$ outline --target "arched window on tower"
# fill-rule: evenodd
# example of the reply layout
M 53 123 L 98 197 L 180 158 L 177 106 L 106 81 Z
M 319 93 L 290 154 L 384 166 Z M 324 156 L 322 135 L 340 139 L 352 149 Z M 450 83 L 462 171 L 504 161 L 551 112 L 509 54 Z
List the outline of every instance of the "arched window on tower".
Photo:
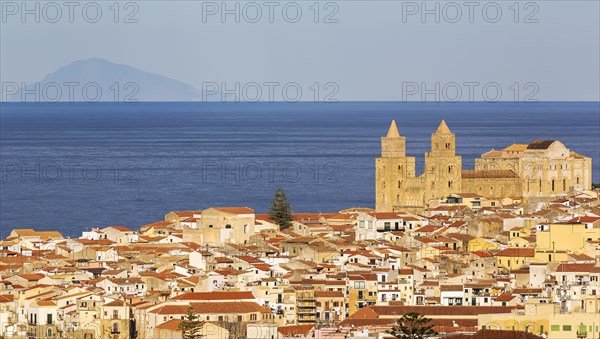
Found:
M 452 171 L 452 166 L 448 166 L 448 173 L 450 174 Z
M 450 179 L 448 182 L 448 188 L 451 188 L 452 186 L 452 182 Z
M 445 146 L 447 150 L 450 150 L 451 144 L 450 143 L 446 143 Z
M 551 190 L 554 191 L 555 191 L 555 181 L 556 180 L 552 179 L 551 184 Z
M 398 165 L 397 170 L 398 168 L 398 173 L 402 173 L 402 165 Z
M 565 191 L 566 191 L 566 180 L 564 177 L 563 180 L 562 186 L 563 186 L 562 190 Z
M 401 188 L 402 186 L 402 181 L 400 180 L 398 180 L 398 188 Z
M 579 184 L 580 182 L 580 178 L 578 177 L 576 177 L 576 183 Z
M 400 202 L 400 195 L 397 195 L 396 198 L 396 204 L 399 204 Z

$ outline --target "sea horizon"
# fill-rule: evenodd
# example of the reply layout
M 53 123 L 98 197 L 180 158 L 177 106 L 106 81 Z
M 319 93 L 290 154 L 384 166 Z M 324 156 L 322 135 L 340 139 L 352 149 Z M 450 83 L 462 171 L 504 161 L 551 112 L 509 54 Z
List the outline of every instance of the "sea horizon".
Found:
M 12 228 L 56 229 L 75 237 L 83 228 L 123 225 L 134 228 L 163 218 L 164 213 L 174 210 L 195 210 L 215 206 L 243 205 L 265 213 L 275 188 L 284 187 L 296 212 L 328 212 L 353 207 L 374 207 L 374 162 L 380 151 L 379 138 L 385 134 L 391 120 L 395 118 L 401 134 L 407 136 L 407 153 L 417 158 L 417 172 L 430 145 L 429 137 L 443 118 L 457 136 L 457 153 L 463 155 L 463 169 L 472 168 L 474 158 L 493 148 L 500 149 L 514 143 L 523 143 L 538 139 L 559 139 L 574 151 L 593 158 L 593 182 L 600 181 L 600 132 L 596 127 L 600 122 L 600 102 L 549 102 L 527 103 L 501 102 L 432 103 L 410 102 L 340 102 L 336 103 L 284 102 L 243 103 L 161 102 L 118 103 L 101 102 L 97 103 L 3 103 L 0 115 L 0 153 L 2 177 L 0 197 L 0 233 L 4 238 Z M 81 176 L 73 164 L 88 166 L 89 177 Z M 102 172 L 97 181 L 93 176 L 99 166 Z M 298 179 L 291 175 L 299 170 L 303 172 Z M 283 174 L 286 165 L 289 173 Z

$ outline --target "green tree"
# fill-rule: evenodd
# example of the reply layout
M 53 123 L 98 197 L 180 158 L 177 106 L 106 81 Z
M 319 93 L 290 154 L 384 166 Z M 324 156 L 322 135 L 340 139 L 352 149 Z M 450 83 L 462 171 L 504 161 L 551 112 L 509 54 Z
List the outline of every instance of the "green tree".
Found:
M 182 320 L 178 326 L 178 328 L 182 333 L 182 339 L 198 339 L 202 338 L 202 334 L 200 333 L 201 329 L 202 322 L 199 320 L 199 316 L 196 312 L 194 308 L 190 306 L 187 313 Z
M 281 230 L 283 230 L 291 226 L 292 226 L 293 217 L 292 216 L 292 208 L 287 200 L 287 196 L 283 189 L 278 188 L 275 193 L 269 209 L 270 219 L 274 222 L 279 225 Z
M 434 325 L 427 325 L 432 320 L 416 312 L 409 312 L 397 321 L 397 325 L 393 326 L 391 330 L 386 332 L 397 338 L 410 339 L 422 339 L 434 336 L 439 334 L 433 329 Z

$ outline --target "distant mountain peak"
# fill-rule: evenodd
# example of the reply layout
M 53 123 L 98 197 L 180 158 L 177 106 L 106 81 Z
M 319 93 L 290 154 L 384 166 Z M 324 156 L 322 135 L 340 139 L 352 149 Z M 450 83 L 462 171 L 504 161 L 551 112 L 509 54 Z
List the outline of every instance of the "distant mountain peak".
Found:
M 74 61 L 50 73 L 39 82 L 27 85 L 25 91 L 20 90 L 8 99 L 14 102 L 119 102 L 154 101 L 197 101 L 202 100 L 202 93 L 190 85 L 158 74 L 147 72 L 125 64 L 118 64 L 102 58 L 89 58 Z

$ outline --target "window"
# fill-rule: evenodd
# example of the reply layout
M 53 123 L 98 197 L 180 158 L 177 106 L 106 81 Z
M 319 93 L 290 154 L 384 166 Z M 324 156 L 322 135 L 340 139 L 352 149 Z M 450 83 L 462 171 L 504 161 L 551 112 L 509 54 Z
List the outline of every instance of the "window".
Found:
M 354 288 L 357 289 L 364 289 L 365 287 L 365 282 L 363 281 L 355 281 L 354 284 Z
M 52 314 L 47 314 L 47 324 L 51 324 L 53 323 Z
M 249 226 L 250 225 L 246 224 L 244 226 L 244 233 L 247 234 L 249 233 Z
M 231 229 L 232 228 L 231 224 L 226 224 L 225 227 L 227 229 Z
M 52 337 L 52 330 L 53 329 L 49 328 L 47 330 L 47 337 Z
M 563 325 L 562 330 L 565 331 L 570 331 L 572 330 L 572 326 L 570 325 Z
M 252 321 L 256 321 L 257 319 L 257 315 L 255 314 L 251 314 L 250 316 L 250 320 Z

